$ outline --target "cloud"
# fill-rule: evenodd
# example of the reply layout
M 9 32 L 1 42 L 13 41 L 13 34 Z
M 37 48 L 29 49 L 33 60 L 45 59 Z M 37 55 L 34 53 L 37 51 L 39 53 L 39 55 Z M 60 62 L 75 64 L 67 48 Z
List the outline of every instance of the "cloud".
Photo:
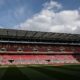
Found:
M 44 9 L 50 10 L 54 9 L 53 10 L 61 9 L 62 7 L 62 5 L 57 2 L 53 1 L 49 1 L 51 2 L 45 2 L 47 3 L 43 4 Z
M 3 28 L 1 25 L 0 28 Z
M 51 0 L 50 2 L 46 2 L 43 6 L 44 6 L 42 10 L 38 13 L 34 15 L 33 16 L 32 18 L 28 19 L 24 22 L 16 26 L 15 27 L 19 29 L 25 30 L 26 29 L 27 30 L 40 31 L 55 32 L 71 33 L 80 33 L 80 11 L 79 13 L 80 10 L 79 9 L 73 10 L 65 10 L 61 9 L 63 8 L 62 4 L 58 3 L 59 2 L 53 1 Z
M 23 5 L 19 6 L 13 10 L 11 10 L 12 13 L 15 19 L 16 23 L 18 22 L 22 22 L 23 21 L 27 18 L 31 16 L 33 13 L 31 7 L 28 6 L 30 5 Z
M 16 20 L 17 21 L 21 21 L 25 16 L 25 12 L 26 14 L 25 10 L 25 6 L 20 6 L 18 7 L 12 11 L 12 10 L 10 11 L 14 13 L 12 13 L 14 17 Z M 28 13 L 27 12 L 27 14 L 28 14 Z
M 14 13 L 14 14 L 16 17 L 21 16 L 23 15 L 25 11 L 24 7 L 19 7 L 21 8 L 17 8 Z

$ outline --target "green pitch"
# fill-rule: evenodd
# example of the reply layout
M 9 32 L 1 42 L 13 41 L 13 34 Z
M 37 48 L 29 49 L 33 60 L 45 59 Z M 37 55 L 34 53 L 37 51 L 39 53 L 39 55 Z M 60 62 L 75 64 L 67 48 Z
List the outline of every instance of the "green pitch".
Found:
M 21 66 L 22 67 L 16 66 L 12 66 L 4 67 L 0 67 L 0 80 L 80 80 L 80 65 L 71 65 L 57 66 L 47 66 L 37 65 L 33 66 L 35 65 L 32 65 L 23 67 Z

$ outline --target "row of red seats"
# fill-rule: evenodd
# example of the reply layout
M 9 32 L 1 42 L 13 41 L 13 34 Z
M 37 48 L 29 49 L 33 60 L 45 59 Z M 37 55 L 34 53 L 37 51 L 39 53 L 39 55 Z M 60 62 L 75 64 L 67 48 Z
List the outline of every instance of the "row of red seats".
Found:
M 33 48 L 29 47 L 23 47 L 25 48 L 20 47 L 16 47 L 16 48 L 12 46 L 8 48 L 7 49 L 4 45 L 4 47 L 0 47 L 1 52 L 2 50 L 5 51 L 38 51 L 43 52 L 52 51 L 56 52 L 54 51 L 59 52 L 64 52 L 62 51 L 71 52 L 80 52 L 80 47 L 76 47 L 72 48 L 73 47 L 68 47 L 62 46 L 64 47 L 58 46 L 59 47 L 54 46 L 48 47 L 44 47 L 42 46 L 41 48 L 41 46 L 37 48 L 34 46 Z
M 8 64 L 49 64 L 62 63 L 79 63 L 80 59 L 80 55 L 0 55 L 0 63 L 1 65 Z

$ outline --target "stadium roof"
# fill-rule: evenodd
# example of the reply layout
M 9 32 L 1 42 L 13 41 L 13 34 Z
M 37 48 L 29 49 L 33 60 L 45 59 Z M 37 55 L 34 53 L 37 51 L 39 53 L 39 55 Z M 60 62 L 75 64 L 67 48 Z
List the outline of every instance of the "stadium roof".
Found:
M 70 41 L 80 41 L 80 34 L 73 34 L 63 33 L 59 33 L 47 32 L 33 31 L 22 30 L 8 29 L 0 29 L 0 38 L 3 39 L 23 39 L 27 40 L 28 39 L 32 39 L 37 40 L 35 39 L 42 40 L 57 40 Z

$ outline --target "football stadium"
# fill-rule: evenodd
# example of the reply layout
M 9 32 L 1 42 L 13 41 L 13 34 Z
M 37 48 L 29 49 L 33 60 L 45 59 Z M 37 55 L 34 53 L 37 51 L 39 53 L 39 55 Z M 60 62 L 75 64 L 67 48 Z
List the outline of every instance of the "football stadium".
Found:
M 80 80 L 80 45 L 80 34 L 77 34 L 61 33 L 46 32 L 36 31 L 21 30 L 9 29 L 0 29 L 0 80 L 77 80 L 75 79 Z

